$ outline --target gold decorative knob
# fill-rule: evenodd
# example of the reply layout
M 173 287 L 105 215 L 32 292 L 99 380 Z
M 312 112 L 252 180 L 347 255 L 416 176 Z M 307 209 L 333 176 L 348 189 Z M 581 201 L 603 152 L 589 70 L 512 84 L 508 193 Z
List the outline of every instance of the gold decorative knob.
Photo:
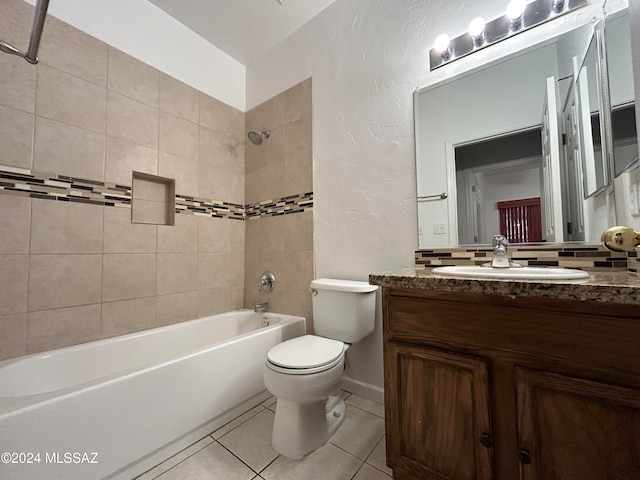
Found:
M 619 252 L 634 251 L 637 246 L 640 245 L 640 232 L 625 226 L 615 226 L 605 231 L 601 237 L 601 241 L 604 246 L 610 250 Z

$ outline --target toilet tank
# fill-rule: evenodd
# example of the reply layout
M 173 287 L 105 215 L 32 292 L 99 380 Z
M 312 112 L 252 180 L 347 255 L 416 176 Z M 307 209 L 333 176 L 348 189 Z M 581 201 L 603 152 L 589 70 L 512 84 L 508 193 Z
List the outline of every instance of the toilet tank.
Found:
M 311 281 L 314 332 L 318 335 L 348 343 L 356 343 L 374 331 L 375 326 L 376 286 L 368 284 L 367 282 L 322 278 Z

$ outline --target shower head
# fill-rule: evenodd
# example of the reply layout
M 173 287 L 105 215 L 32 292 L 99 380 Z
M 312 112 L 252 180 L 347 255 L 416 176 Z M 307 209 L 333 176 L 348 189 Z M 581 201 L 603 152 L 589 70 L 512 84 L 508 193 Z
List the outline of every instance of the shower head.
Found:
M 248 133 L 248 137 L 251 142 L 255 145 L 259 145 L 262 143 L 263 137 L 265 138 L 269 138 L 270 134 L 270 130 L 266 130 L 264 131 L 257 132 L 255 131 L 251 131 Z

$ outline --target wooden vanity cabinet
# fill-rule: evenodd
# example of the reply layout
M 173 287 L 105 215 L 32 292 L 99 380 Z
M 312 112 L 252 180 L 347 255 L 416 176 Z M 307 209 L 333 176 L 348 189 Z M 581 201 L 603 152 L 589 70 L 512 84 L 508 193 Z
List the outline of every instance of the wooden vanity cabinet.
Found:
M 383 287 L 384 351 L 387 463 L 394 471 L 394 479 L 439 480 L 640 480 L 640 308 L 630 305 L 532 298 L 513 298 L 469 293 Z

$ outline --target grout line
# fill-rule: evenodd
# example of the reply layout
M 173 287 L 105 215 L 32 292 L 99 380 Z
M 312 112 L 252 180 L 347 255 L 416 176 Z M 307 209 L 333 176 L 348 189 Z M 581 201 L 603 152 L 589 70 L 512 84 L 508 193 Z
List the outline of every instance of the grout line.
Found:
M 357 475 L 360 470 L 365 463 L 366 462 L 362 462 L 361 464 L 351 478 L 351 480 L 353 480 Z
M 217 442 L 214 440 L 211 442 L 199 449 L 176 464 L 160 473 L 156 476 L 149 480 L 154 480 L 160 477 L 176 467 L 195 455 L 204 449 Z M 163 463 L 178 455 L 184 451 L 191 447 L 195 444 L 203 440 L 207 436 L 205 436 L 172 456 L 159 463 L 140 475 L 141 476 L 157 467 Z
M 216 444 L 217 443 L 231 454 L 248 468 L 256 475 L 260 474 L 245 462 L 237 455 L 232 451 L 220 442 L 216 440 Z

